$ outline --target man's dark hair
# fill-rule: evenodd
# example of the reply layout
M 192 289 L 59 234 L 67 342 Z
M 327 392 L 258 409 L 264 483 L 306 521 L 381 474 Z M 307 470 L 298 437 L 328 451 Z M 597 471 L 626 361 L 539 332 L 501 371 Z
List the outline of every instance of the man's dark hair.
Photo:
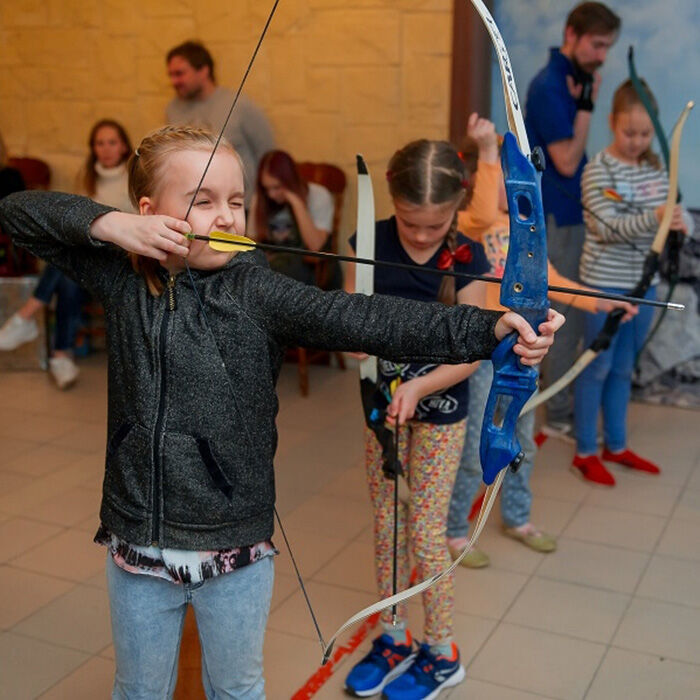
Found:
M 621 18 L 601 2 L 583 2 L 576 6 L 570 13 L 567 18 L 565 27 L 571 27 L 578 37 L 588 34 L 606 35 L 618 32 L 621 26 Z
M 205 66 L 209 67 L 209 73 L 211 80 L 215 83 L 214 63 L 210 53 L 201 43 L 194 41 L 187 41 L 169 50 L 165 63 L 169 63 L 172 58 L 176 56 L 184 58 L 194 69 L 198 70 Z

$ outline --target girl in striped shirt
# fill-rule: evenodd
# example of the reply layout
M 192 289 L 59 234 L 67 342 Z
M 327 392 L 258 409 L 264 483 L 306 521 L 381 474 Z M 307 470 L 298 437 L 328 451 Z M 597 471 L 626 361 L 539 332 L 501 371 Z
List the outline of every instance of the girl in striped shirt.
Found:
M 586 165 L 582 179 L 582 191 L 586 232 L 580 267 L 580 278 L 583 283 L 609 292 L 629 293 L 641 278 L 644 259 L 663 216 L 669 183 L 658 157 L 651 150 L 653 127 L 651 120 L 629 79 L 616 89 L 609 121 L 614 141 Z M 616 482 L 597 455 L 597 428 L 598 414 L 602 408 L 605 444 L 601 460 L 620 464 L 631 470 L 653 474 L 660 473 L 659 467 L 628 449 L 626 430 L 632 371 L 637 353 L 643 344 L 652 320 L 652 307 L 643 307 L 631 322 L 621 325 L 608 350 L 602 353 L 577 379 L 575 387 L 575 424 L 577 449 L 572 468 L 586 480 L 612 487 Z M 587 347 L 602 328 L 606 314 L 586 314 L 584 341 Z M 689 219 L 680 206 L 675 204 L 671 227 L 688 233 Z M 657 278 L 646 295 L 655 299 Z

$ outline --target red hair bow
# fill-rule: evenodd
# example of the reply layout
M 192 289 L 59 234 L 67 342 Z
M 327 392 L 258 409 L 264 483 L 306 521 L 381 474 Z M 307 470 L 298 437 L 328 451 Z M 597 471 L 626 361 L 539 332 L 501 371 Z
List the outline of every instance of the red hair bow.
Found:
M 473 257 L 470 245 L 465 243 L 457 247 L 453 254 L 449 249 L 445 248 L 441 251 L 437 263 L 438 269 L 445 270 L 452 268 L 456 262 L 463 263 L 468 263 L 472 261 Z

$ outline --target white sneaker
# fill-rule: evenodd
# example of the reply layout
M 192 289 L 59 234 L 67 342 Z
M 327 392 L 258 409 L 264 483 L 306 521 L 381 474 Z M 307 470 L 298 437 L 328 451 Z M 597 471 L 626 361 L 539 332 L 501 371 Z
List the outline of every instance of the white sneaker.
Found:
M 39 333 L 38 325 L 34 319 L 25 320 L 15 312 L 5 323 L 0 330 L 0 350 L 11 351 L 23 344 L 34 340 L 38 337 Z
M 573 426 L 571 422 L 567 421 L 550 421 L 541 427 L 541 432 L 549 437 L 558 439 L 571 444 L 575 444 L 575 440 L 573 436 Z
M 54 357 L 49 360 L 49 371 L 58 388 L 62 390 L 69 388 L 76 382 L 79 374 L 79 369 L 72 359 L 65 357 Z

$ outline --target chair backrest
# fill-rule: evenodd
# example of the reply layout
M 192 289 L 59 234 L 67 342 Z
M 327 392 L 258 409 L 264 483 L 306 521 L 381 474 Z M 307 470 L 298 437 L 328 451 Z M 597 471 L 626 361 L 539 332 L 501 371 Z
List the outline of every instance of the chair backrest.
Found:
M 12 157 L 7 160 L 9 166 L 17 169 L 21 174 L 27 189 L 49 189 L 51 178 L 51 170 L 47 163 L 39 159 L 27 157 Z
M 322 185 L 332 193 L 334 201 L 334 209 L 332 229 L 329 242 L 330 252 L 338 252 L 338 236 L 347 180 L 344 171 L 340 168 L 334 165 L 326 163 L 303 162 L 296 164 L 302 177 L 307 181 Z

